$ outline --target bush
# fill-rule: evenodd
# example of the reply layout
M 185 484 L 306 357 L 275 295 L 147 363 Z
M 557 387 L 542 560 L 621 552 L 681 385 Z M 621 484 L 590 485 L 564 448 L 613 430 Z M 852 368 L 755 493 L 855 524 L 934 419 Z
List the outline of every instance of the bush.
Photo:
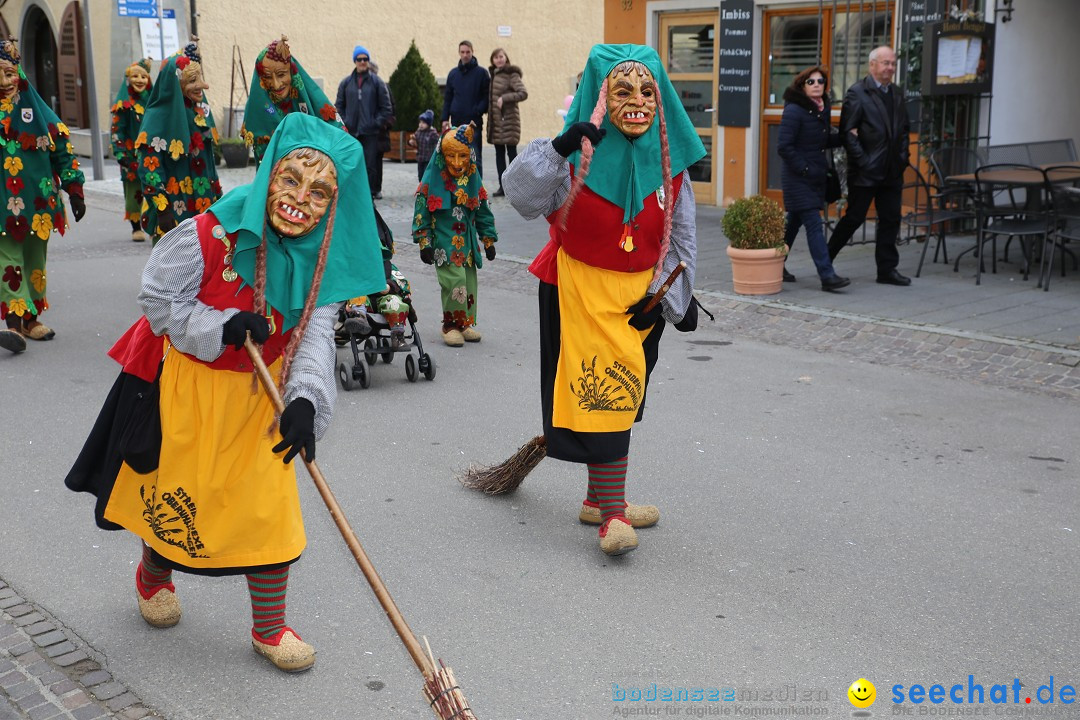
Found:
M 722 228 L 732 247 L 738 249 L 787 249 L 784 242 L 785 222 L 784 212 L 776 202 L 762 195 L 755 195 L 735 200 L 727 209 L 722 219 Z
M 389 78 L 388 85 L 394 100 L 395 112 L 395 120 L 392 129 L 396 131 L 415 131 L 417 127 L 417 117 L 424 111 L 430 109 L 435 112 L 435 126 L 438 130 L 443 101 L 438 85 L 430 67 L 422 57 L 413 40 L 407 52 Z

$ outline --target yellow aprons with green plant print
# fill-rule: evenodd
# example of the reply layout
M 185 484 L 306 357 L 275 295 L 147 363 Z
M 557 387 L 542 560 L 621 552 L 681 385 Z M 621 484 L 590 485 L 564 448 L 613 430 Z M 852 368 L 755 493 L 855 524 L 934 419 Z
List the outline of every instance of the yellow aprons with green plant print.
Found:
M 554 388 L 552 425 L 578 432 L 617 432 L 631 429 L 644 394 L 646 365 L 642 343 L 649 331 L 639 331 L 628 324 L 627 309 L 646 294 L 653 273 L 652 269 L 634 273 L 617 272 L 594 267 L 574 259 L 560 249 L 557 257 L 560 324 L 560 351 Z

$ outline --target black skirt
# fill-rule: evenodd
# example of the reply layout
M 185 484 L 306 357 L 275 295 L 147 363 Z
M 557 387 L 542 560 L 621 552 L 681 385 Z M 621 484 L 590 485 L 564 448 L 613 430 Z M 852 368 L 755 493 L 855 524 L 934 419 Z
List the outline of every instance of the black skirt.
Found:
M 541 368 L 541 395 L 544 432 L 547 443 L 546 453 L 549 457 L 576 463 L 608 463 L 625 457 L 629 454 L 630 430 L 611 432 L 580 432 L 552 426 L 554 388 L 560 348 L 561 320 L 557 286 L 541 281 L 539 285 L 540 360 Z M 639 422 L 643 417 L 649 379 L 658 357 L 659 342 L 667 322 L 661 317 L 642 343 L 646 364 L 645 388 L 635 421 Z

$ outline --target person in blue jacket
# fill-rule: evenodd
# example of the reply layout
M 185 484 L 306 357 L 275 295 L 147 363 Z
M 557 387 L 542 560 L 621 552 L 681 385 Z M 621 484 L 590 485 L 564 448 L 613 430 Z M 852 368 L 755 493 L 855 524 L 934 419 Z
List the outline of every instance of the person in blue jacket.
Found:
M 370 188 L 373 196 L 381 197 L 381 174 L 378 169 L 382 159 L 377 148 L 379 132 L 390 119 L 392 112 L 391 100 L 386 83 L 371 70 L 371 54 L 363 45 L 354 47 L 353 56 L 355 69 L 339 83 L 335 106 L 347 129 L 362 145 Z
M 445 133 L 452 125 L 456 127 L 473 123 L 476 127 L 472 144 L 475 150 L 475 162 L 478 174 L 482 177 L 482 160 L 483 116 L 487 111 L 490 79 L 487 69 L 479 65 L 473 53 L 473 45 L 469 40 L 462 40 L 458 49 L 460 59 L 458 65 L 449 72 L 446 83 L 444 104 L 442 112 L 442 128 Z

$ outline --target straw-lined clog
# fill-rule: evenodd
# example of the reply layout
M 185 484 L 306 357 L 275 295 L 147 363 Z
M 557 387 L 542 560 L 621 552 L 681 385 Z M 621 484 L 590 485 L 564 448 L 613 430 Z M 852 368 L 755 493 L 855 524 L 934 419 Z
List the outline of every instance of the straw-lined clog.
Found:
M 174 626 L 180 621 L 182 613 L 180 604 L 175 592 L 166 587 L 161 587 L 148 599 L 144 598 L 141 593 L 137 592 L 138 601 L 140 613 L 145 621 L 152 626 L 158 628 L 166 628 Z
M 637 529 L 650 527 L 656 525 L 659 519 L 659 511 L 657 507 L 652 505 L 636 505 L 627 503 L 624 513 L 632 527 Z M 597 525 L 602 524 L 602 516 L 598 507 L 583 503 L 579 515 L 579 521 L 586 524 Z
M 472 326 L 468 326 L 462 332 L 462 336 L 465 342 L 480 342 L 482 338 L 482 334 L 479 330 Z
M 464 337 L 462 332 L 455 328 L 448 329 L 450 330 L 443 331 L 442 336 L 445 344 L 452 347 L 462 347 L 464 344 Z
M 38 321 L 32 321 L 28 323 L 24 323 L 23 334 L 27 337 L 36 341 L 47 341 L 55 338 L 55 331 Z
M 638 547 L 638 541 L 634 529 L 625 521 L 616 516 L 600 527 L 599 531 L 600 549 L 609 556 L 615 556 L 627 553 Z
M 315 650 L 311 645 L 301 640 L 291 628 L 286 627 L 277 634 L 268 640 L 264 640 L 252 630 L 252 647 L 259 654 L 265 657 L 278 668 L 287 672 L 301 672 L 309 669 L 315 664 Z

